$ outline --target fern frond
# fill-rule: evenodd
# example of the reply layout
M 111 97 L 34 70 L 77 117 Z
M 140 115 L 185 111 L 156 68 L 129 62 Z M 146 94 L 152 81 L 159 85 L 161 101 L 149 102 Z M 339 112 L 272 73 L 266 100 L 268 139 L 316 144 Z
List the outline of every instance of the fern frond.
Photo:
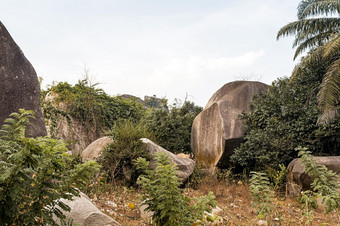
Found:
M 16 140 L 24 137 L 25 135 L 25 131 L 26 127 L 30 122 L 30 118 L 34 118 L 34 111 L 30 110 L 19 109 L 19 113 L 15 112 L 10 114 L 10 118 L 7 118 L 4 122 L 6 123 L 2 125 L 0 132 L 0 138 L 2 139 L 6 139 L 10 140 L 11 139 Z

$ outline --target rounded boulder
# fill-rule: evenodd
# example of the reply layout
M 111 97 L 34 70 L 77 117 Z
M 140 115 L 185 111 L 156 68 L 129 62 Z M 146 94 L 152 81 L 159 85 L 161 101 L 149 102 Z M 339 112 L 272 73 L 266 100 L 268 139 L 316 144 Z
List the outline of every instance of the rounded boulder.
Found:
M 233 153 L 235 148 L 239 146 L 243 139 L 243 134 L 242 121 L 238 116 L 244 112 L 248 113 L 250 112 L 249 105 L 254 95 L 266 90 L 268 85 L 260 82 L 244 81 L 234 81 L 226 84 L 216 92 L 213 95 L 208 102 L 204 109 L 194 120 L 191 133 L 191 148 L 196 158 L 197 162 L 209 169 L 214 170 L 216 166 L 223 168 L 229 167 L 230 163 L 230 157 Z

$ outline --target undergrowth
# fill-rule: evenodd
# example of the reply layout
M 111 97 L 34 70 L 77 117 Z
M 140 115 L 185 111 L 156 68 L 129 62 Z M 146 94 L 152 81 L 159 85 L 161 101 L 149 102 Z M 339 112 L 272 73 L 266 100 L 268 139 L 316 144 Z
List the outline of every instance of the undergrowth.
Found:
M 74 196 L 78 196 L 80 190 L 76 189 L 90 179 L 99 169 L 99 165 L 92 161 L 82 164 L 73 165 L 71 156 L 67 154 L 65 144 L 58 140 L 47 137 L 29 138 L 25 136 L 25 130 L 30 118 L 34 117 L 33 112 L 20 109 L 18 113 L 12 113 L 0 130 L 0 225 L 55 225 L 53 215 L 64 221 L 65 217 L 61 210 L 70 211 L 69 207 L 59 200 L 62 198 L 70 200 Z
M 143 204 L 147 206 L 146 210 L 153 212 L 152 218 L 156 225 L 169 225 L 173 226 L 178 225 L 190 225 L 196 221 L 202 219 L 205 211 L 211 212 L 211 208 L 216 206 L 215 198 L 211 192 L 208 195 L 195 199 L 195 205 L 190 205 L 191 199 L 188 197 L 183 195 L 181 190 L 179 187 L 180 183 L 177 177 L 177 168 L 171 161 L 167 155 L 163 153 L 158 153 L 155 155 L 156 163 L 156 168 L 152 170 L 148 168 L 149 162 L 142 158 L 138 158 L 136 162 L 138 168 L 144 170 L 145 174 L 140 176 L 140 180 L 138 183 L 142 185 L 145 193 L 142 194 Z

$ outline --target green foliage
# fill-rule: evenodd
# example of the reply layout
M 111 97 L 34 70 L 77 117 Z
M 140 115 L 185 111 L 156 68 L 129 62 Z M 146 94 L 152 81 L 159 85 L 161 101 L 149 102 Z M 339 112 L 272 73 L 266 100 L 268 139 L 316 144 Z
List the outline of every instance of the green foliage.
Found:
M 286 181 L 287 170 L 284 164 L 279 164 L 279 169 L 277 170 L 270 168 L 266 169 L 267 174 L 271 181 L 272 181 L 274 190 L 277 191 L 281 189 L 284 185 Z
M 145 119 L 145 123 L 149 130 L 153 132 L 157 139 L 159 145 L 170 151 L 174 153 L 181 153 L 179 152 L 189 153 L 190 149 L 191 129 L 193 121 L 198 114 L 202 111 L 201 107 L 195 105 L 193 102 L 185 101 L 181 107 L 174 105 L 169 112 L 165 109 L 155 109 L 148 112 Z
M 132 118 L 136 121 L 139 121 L 144 115 L 145 111 L 142 105 L 134 100 L 128 99 L 124 99 L 120 97 L 112 97 L 107 94 L 101 89 L 96 88 L 96 84 L 91 86 L 86 79 L 80 81 L 75 85 L 73 86 L 66 82 L 61 82 L 51 87 L 48 91 L 58 94 L 57 103 L 64 102 L 68 107 L 67 114 L 77 119 L 89 128 L 89 129 L 94 130 L 99 134 L 106 130 L 110 130 L 114 123 L 119 119 L 123 118 L 125 119 Z M 60 115 L 65 116 L 65 112 L 51 107 L 48 103 L 43 102 L 43 108 L 44 116 L 48 119 L 56 118 Z
M 320 60 L 316 63 L 305 65 L 299 77 L 291 81 L 286 78 L 276 80 L 265 92 L 255 96 L 250 106 L 250 113 L 241 115 L 244 125 L 244 142 L 235 151 L 232 157 L 232 161 L 244 167 L 248 167 L 253 169 L 267 166 L 277 169 L 280 163 L 287 165 L 292 159 L 297 157 L 297 152 L 293 149 L 300 145 L 307 147 L 311 150 L 314 155 L 319 155 L 323 154 L 332 155 L 340 155 L 340 118 L 329 125 L 319 126 L 316 125 L 320 112 L 317 103 L 317 95 L 323 75 L 330 62 Z
M 29 118 L 33 117 L 32 111 L 27 111 L 20 109 L 19 113 L 12 113 L 0 130 L 0 225 L 30 225 L 55 224 L 52 217 L 54 215 L 61 219 L 66 218 L 59 209 L 70 211 L 69 207 L 60 201 L 60 198 L 70 199 L 74 196 L 79 195 L 79 191 L 76 187 L 92 177 L 99 167 L 95 162 L 91 161 L 85 164 L 73 166 L 70 162 L 72 161 L 72 157 L 64 152 L 68 151 L 62 142 L 47 137 L 29 138 L 25 137 L 25 129 L 29 122 Z
M 143 158 L 138 158 L 136 162 L 138 168 L 143 170 L 147 174 L 140 176 L 140 183 L 145 190 L 145 194 L 143 194 L 144 205 L 147 205 L 146 210 L 154 212 L 153 217 L 152 217 L 156 225 L 168 225 L 172 226 L 179 225 L 190 225 L 197 220 L 202 220 L 205 211 L 211 212 L 211 208 L 216 206 L 215 198 L 211 192 L 207 195 L 195 200 L 196 202 L 195 206 L 190 206 L 190 198 L 181 194 L 181 190 L 179 187 L 180 183 L 177 177 L 177 168 L 171 161 L 165 153 L 157 153 L 155 157 L 156 163 L 156 167 L 153 171 L 148 168 L 149 162 Z
M 111 180 L 118 179 L 126 179 L 129 183 L 133 185 L 136 181 L 139 175 L 138 171 L 133 163 L 138 157 L 142 157 L 150 160 L 149 152 L 144 148 L 141 138 L 149 138 L 150 140 L 154 140 L 154 137 L 152 133 L 148 131 L 146 127 L 141 123 L 137 123 L 130 120 L 119 120 L 115 125 L 112 130 L 113 141 L 103 152 L 99 159 L 99 161 L 103 168 L 108 174 Z
M 307 148 L 298 147 L 296 151 L 299 151 L 299 156 L 302 162 L 305 167 L 306 173 L 312 178 L 314 178 L 311 187 L 314 193 L 318 195 L 322 198 L 324 203 L 326 207 L 326 212 L 328 213 L 340 207 L 340 193 L 338 190 L 340 185 L 337 179 L 338 175 L 334 172 L 327 169 L 326 165 L 318 164 L 312 157 L 311 152 L 307 151 L 306 152 Z
M 261 172 L 251 172 L 250 186 L 251 198 L 253 201 L 253 205 L 257 210 L 257 214 L 260 216 L 267 216 L 271 212 L 273 208 L 273 204 L 274 194 L 273 190 L 271 189 L 269 180 L 266 174 Z

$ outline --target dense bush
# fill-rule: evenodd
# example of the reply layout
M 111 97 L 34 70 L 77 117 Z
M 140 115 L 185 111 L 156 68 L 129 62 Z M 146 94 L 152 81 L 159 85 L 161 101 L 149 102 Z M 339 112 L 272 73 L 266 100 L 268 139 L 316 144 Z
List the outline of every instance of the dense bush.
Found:
M 155 155 L 156 163 L 156 167 L 153 171 L 148 168 L 149 162 L 142 158 L 138 158 L 137 162 L 137 166 L 147 174 L 140 176 L 140 183 L 145 190 L 145 194 L 141 197 L 145 200 L 143 204 L 147 206 L 146 210 L 154 212 L 152 218 L 156 225 L 167 225 L 171 226 L 176 225 L 191 225 L 197 220 L 202 220 L 205 211 L 211 212 L 211 208 L 216 206 L 215 198 L 211 191 L 208 195 L 198 198 L 195 205 L 190 205 L 190 198 L 181 194 L 181 190 L 179 187 L 180 183 L 177 176 L 177 169 L 165 153 L 158 153 Z
M 145 119 L 145 123 L 147 127 L 151 131 L 155 134 L 158 144 L 168 150 L 174 153 L 178 153 L 182 152 L 189 153 L 190 149 L 191 129 L 193 121 L 198 114 L 202 111 L 202 107 L 196 106 L 193 102 L 185 101 L 182 106 L 173 106 L 170 111 L 163 109 L 155 109 L 148 112 Z
M 113 141 L 103 152 L 99 160 L 100 163 L 109 176 L 110 180 L 119 179 L 125 179 L 132 186 L 135 182 L 139 175 L 135 165 L 133 163 L 138 157 L 142 157 L 148 159 L 150 159 L 149 153 L 144 147 L 142 142 L 139 138 L 148 138 L 154 140 L 153 134 L 147 130 L 147 129 L 143 124 L 134 122 L 131 120 L 119 120 L 112 129 L 112 133 Z
M 297 153 L 294 149 L 300 145 L 307 147 L 315 155 L 335 155 L 339 154 L 340 142 L 340 119 L 327 126 L 322 126 L 318 127 L 316 123 L 320 113 L 317 104 L 316 98 L 320 83 L 322 80 L 323 73 L 327 67 L 327 63 L 320 61 L 318 65 L 305 65 L 300 75 L 297 79 L 290 81 L 286 78 L 276 80 L 268 89 L 267 92 L 262 93 L 254 97 L 250 107 L 251 113 L 240 116 L 244 122 L 245 140 L 232 156 L 232 161 L 244 167 L 251 167 L 249 168 L 268 166 L 275 168 L 281 163 L 288 164 L 292 159 L 297 157 Z
M 70 155 L 65 153 L 66 149 L 65 145 L 61 142 L 47 137 L 31 138 L 25 137 L 25 127 L 29 122 L 29 118 L 33 116 L 31 111 L 25 111 L 21 109 L 20 113 L 13 113 L 5 122 L 0 132 L 0 225 L 54 225 L 53 214 L 62 219 L 65 217 L 60 210 L 70 211 L 69 207 L 60 201 L 60 198 L 69 199 L 79 194 L 77 187 L 93 177 L 94 173 L 98 171 L 99 165 L 92 161 L 79 165 L 70 164 L 72 160 Z
M 116 120 L 122 118 L 126 119 L 131 118 L 138 122 L 144 115 L 145 111 L 143 105 L 131 99 L 126 99 L 119 97 L 112 97 L 107 94 L 101 89 L 96 88 L 96 85 L 89 85 L 87 80 L 82 80 L 73 86 L 66 82 L 61 82 L 51 87 L 46 91 L 41 92 L 46 95 L 47 92 L 51 91 L 58 94 L 57 102 L 65 102 L 68 106 L 67 113 L 71 116 L 79 120 L 85 125 L 92 129 L 95 128 L 97 133 L 99 134 L 105 130 L 110 130 Z M 44 117 L 50 119 L 56 115 L 65 113 L 59 109 L 55 109 L 46 103 L 43 106 Z

